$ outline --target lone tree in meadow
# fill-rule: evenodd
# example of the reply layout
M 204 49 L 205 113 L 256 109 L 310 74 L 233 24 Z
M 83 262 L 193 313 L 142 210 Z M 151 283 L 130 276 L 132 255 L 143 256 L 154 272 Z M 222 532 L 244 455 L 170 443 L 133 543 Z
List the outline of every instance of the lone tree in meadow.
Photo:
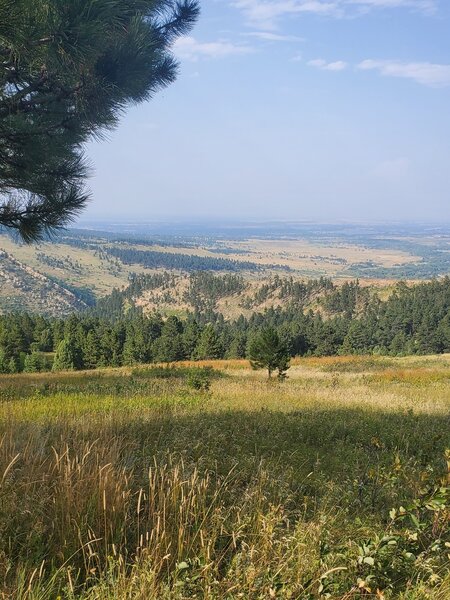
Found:
M 189 31 L 198 16 L 199 8 L 196 0 L 0 0 L 0 225 L 17 231 L 22 239 L 29 242 L 67 224 L 83 209 L 89 198 L 84 182 L 89 170 L 81 148 L 88 139 L 100 137 L 117 125 L 120 116 L 126 107 L 149 99 L 159 90 L 175 80 L 178 65 L 171 52 L 171 46 L 177 37 Z
M 248 354 L 253 369 L 267 369 L 269 379 L 271 379 L 273 372 L 277 371 L 277 376 L 280 381 L 286 378 L 286 373 L 290 366 L 289 352 L 286 346 L 280 339 L 278 334 L 274 328 L 265 328 L 250 341 Z

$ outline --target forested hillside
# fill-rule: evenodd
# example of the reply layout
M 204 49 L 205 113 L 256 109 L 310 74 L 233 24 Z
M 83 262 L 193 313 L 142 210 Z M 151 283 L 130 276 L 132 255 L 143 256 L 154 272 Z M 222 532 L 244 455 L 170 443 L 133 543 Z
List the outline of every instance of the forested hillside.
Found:
M 47 237 L 33 245 L 24 244 L 0 231 L 0 251 L 5 258 L 0 263 L 0 314 L 21 308 L 52 317 L 61 317 L 99 302 L 99 314 L 110 313 L 114 304 L 121 304 L 117 289 L 129 302 L 129 308 L 140 307 L 147 313 L 154 311 L 181 316 L 212 306 L 227 319 L 236 319 L 241 313 L 248 317 L 252 312 L 285 305 L 303 294 L 306 280 L 331 280 L 336 283 L 359 277 L 364 287 L 370 286 L 388 288 L 401 279 L 413 282 L 444 276 L 450 272 L 450 232 L 448 227 L 417 231 L 412 227 L 345 228 L 307 225 L 295 227 L 284 224 L 278 228 L 250 227 L 239 229 L 194 229 L 178 230 L 172 225 L 170 234 L 163 228 L 146 231 L 123 225 L 123 231 L 69 230 Z M 222 290 L 211 291 L 218 282 L 205 285 L 214 276 L 230 275 L 232 282 L 243 281 L 227 294 Z M 47 295 L 42 288 L 52 290 Z M 110 296 L 115 289 L 113 303 Z
M 450 352 L 450 278 L 410 287 L 400 282 L 389 298 L 383 301 L 355 282 L 338 287 L 326 280 L 311 281 L 300 285 L 279 279 L 272 283 L 281 294 L 290 294 L 290 300 L 285 306 L 273 307 L 228 321 L 209 304 L 200 302 L 198 309 L 188 313 L 184 320 L 176 316 L 163 317 L 156 312 L 147 315 L 117 291 L 102 309 L 61 319 L 48 319 L 27 314 L 11 314 L 0 318 L 0 368 L 2 372 L 35 371 L 54 369 L 89 369 L 105 366 L 117 366 L 151 362 L 167 362 L 188 359 L 244 358 L 253 337 L 264 327 L 275 327 L 291 356 L 371 353 L 395 355 Z M 244 284 L 241 279 L 230 276 L 219 278 L 196 275 L 192 282 L 198 298 L 202 298 L 201 290 L 211 289 L 210 298 L 214 302 L 214 295 L 235 292 Z M 144 282 L 135 281 L 130 294 L 140 289 Z M 170 287 L 170 275 L 163 278 Z
M 323 303 L 323 308 L 332 313 L 336 307 L 337 298 L 351 296 L 348 300 L 349 304 L 364 303 L 371 296 L 371 288 L 361 286 L 358 282 L 345 283 L 341 286 L 326 278 L 302 280 L 277 275 L 260 279 L 246 278 L 238 274 L 230 273 L 222 275 L 199 270 L 188 275 L 165 272 L 149 275 L 132 276 L 128 287 L 120 291 L 116 289 L 109 296 L 99 299 L 93 312 L 100 317 L 119 318 L 129 311 L 148 314 L 156 311 L 166 315 L 175 311 L 179 315 L 191 312 L 204 314 L 209 312 L 222 314 L 227 321 L 242 315 L 247 316 L 270 307 L 287 306 L 292 303 L 306 308 L 311 307 L 320 299 Z M 216 319 L 214 313 L 211 318 Z

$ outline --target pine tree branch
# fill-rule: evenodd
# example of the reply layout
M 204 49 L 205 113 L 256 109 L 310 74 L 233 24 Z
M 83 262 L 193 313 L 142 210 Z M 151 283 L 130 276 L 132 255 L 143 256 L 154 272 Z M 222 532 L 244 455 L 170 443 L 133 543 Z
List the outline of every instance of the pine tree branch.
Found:
M 16 111 L 20 110 L 20 101 L 27 96 L 39 90 L 39 88 L 48 80 L 48 76 L 47 74 L 41 75 L 41 77 L 19 91 L 15 94 L 11 96 L 7 96 L 4 100 L 0 101 L 0 106 L 1 104 L 5 105 L 4 111 L 0 110 L 0 118 L 6 115 L 4 113 L 8 106 L 12 109 L 15 109 Z
M 188 31 L 199 14 L 197 0 L 99 0 L 95 2 L 66 2 L 59 0 L 45 0 L 45 10 L 41 0 L 0 0 L 0 195 L 0 224 L 16 229 L 25 240 L 37 239 L 43 231 L 62 226 L 88 201 L 79 184 L 85 176 L 83 165 L 76 163 L 82 143 L 114 127 L 126 106 L 148 100 L 158 90 L 170 84 L 176 77 L 176 62 L 170 51 L 174 38 Z

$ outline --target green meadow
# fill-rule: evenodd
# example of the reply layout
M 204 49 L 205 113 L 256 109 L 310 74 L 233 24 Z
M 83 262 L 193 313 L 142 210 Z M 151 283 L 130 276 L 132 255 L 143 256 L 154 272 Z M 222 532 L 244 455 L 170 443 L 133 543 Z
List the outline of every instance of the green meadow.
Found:
M 404 358 L 350 357 L 295 359 L 285 382 L 268 382 L 264 373 L 252 371 L 245 361 L 216 361 L 167 367 L 146 367 L 78 372 L 1 376 L 0 381 L 0 597 L 4 599 L 45 600 L 249 599 L 360 599 L 445 600 L 450 598 L 450 356 Z

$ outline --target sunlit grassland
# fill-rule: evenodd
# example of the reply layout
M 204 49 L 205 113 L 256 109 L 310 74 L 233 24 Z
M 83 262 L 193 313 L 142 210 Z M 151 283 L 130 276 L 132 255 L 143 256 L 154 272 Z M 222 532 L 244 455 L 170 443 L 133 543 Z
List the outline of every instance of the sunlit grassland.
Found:
M 294 360 L 286 383 L 268 383 L 263 373 L 252 371 L 246 361 L 204 362 L 220 370 L 206 393 L 190 388 L 180 370 L 160 375 L 149 367 L 99 370 L 95 372 L 5 376 L 0 379 L 0 557 L 1 597 L 7 599 L 176 599 L 357 598 L 450 599 L 448 504 L 443 491 L 448 485 L 446 449 L 450 448 L 450 356 L 407 358 L 363 357 L 311 358 Z M 406 514 L 390 512 L 403 506 Z

